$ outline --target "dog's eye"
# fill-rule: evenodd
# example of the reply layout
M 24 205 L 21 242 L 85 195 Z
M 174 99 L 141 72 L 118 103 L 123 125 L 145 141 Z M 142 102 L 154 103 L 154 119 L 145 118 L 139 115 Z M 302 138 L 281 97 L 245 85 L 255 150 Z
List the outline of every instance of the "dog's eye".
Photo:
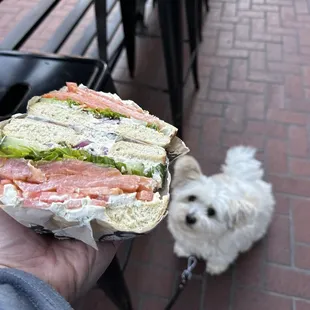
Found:
M 193 195 L 189 195 L 191 196 L 188 196 L 188 201 L 191 202 L 195 201 L 197 198 L 197 197 Z
M 207 209 L 207 214 L 210 218 L 211 217 L 215 216 L 216 212 L 214 208 L 210 207 Z

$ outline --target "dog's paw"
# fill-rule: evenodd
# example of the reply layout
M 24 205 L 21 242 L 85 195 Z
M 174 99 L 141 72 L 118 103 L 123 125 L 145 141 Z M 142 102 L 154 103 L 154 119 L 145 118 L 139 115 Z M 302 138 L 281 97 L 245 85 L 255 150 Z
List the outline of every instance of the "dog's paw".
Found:
M 174 253 L 175 253 L 177 257 L 187 257 L 189 256 L 186 252 L 179 244 L 175 243 L 174 246 Z
M 252 247 L 253 245 L 253 243 L 250 243 L 250 242 L 246 244 L 240 249 L 241 254 L 242 253 L 248 252 Z
M 218 275 L 224 272 L 225 272 L 228 267 L 228 265 L 220 264 L 211 264 L 209 261 L 206 266 L 206 272 L 210 274 L 211 275 Z

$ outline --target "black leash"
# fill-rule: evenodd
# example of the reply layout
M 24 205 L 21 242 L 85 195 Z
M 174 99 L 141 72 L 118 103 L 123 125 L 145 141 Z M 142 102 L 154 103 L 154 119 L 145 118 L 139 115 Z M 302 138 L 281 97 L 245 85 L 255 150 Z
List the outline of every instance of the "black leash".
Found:
M 165 308 L 165 310 L 170 310 L 173 306 L 181 293 L 185 287 L 192 276 L 192 272 L 195 267 L 197 263 L 197 258 L 194 256 L 190 256 L 188 259 L 187 269 L 186 269 L 182 272 L 181 279 L 180 283 L 179 283 L 178 287 L 173 296 L 170 300 L 168 304 Z

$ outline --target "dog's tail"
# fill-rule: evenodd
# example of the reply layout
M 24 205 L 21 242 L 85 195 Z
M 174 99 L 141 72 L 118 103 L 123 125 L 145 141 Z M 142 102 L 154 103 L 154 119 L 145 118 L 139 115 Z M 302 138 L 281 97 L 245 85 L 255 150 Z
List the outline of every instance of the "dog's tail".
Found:
M 241 146 L 237 146 L 229 149 L 227 153 L 225 163 L 222 167 L 222 171 L 229 176 L 234 177 L 248 181 L 255 181 L 261 179 L 263 176 L 263 170 L 261 167 L 261 162 L 255 159 L 256 149 L 251 147 Z

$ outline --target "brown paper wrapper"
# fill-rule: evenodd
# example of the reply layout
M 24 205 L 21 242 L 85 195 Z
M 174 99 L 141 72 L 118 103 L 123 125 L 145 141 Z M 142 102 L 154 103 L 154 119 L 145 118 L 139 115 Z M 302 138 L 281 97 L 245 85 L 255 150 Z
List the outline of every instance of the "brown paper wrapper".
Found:
M 104 215 L 104 211 L 93 214 L 84 214 L 82 221 L 69 219 L 71 217 L 58 214 L 48 209 L 36 209 L 23 207 L 22 203 L 18 202 L 9 204 L 3 201 L 0 196 L 0 200 L 3 204 L 2 209 L 19 223 L 32 229 L 37 233 L 42 234 L 53 234 L 56 238 L 63 239 L 77 239 L 97 249 L 97 242 L 108 240 L 123 240 L 133 238 L 140 235 L 146 234 L 156 227 L 168 214 L 167 207 L 156 223 L 146 230 L 132 231 L 119 231 L 106 221 Z M 168 159 L 170 164 L 177 158 L 189 152 L 189 150 L 181 139 L 174 137 L 169 145 L 166 149 Z M 163 187 L 159 192 L 161 197 L 165 197 L 166 200 L 169 200 L 169 193 L 171 177 L 168 169 L 165 181 L 164 179 Z M 2 129 L 11 119 L 0 122 L 0 129 Z M 28 114 L 17 114 L 11 117 L 25 118 Z

